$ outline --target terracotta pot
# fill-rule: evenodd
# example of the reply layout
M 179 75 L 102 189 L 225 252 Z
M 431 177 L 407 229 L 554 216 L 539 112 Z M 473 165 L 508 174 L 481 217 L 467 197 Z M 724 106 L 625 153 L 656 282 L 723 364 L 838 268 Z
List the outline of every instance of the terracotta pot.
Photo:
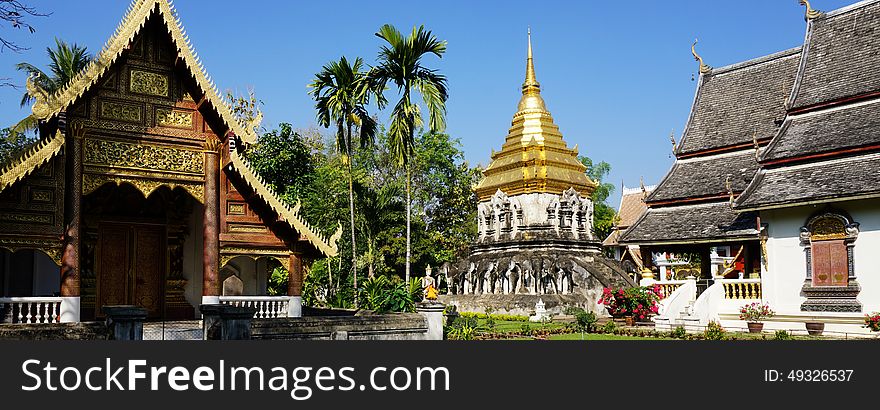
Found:
M 748 322 L 747 324 L 749 332 L 752 333 L 761 333 L 763 328 L 764 323 L 758 322 Z
M 805 325 L 807 331 L 809 335 L 814 336 L 818 336 L 822 334 L 824 329 L 824 322 L 806 322 Z
M 626 326 L 635 326 L 635 317 L 633 316 L 626 316 L 625 319 Z

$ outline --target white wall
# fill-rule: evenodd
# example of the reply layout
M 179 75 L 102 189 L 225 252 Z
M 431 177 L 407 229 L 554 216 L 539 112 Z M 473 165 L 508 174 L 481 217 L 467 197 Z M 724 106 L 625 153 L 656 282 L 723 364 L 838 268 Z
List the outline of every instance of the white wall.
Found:
M 768 268 L 762 271 L 762 284 L 764 298 L 777 313 L 795 314 L 800 312 L 800 305 L 806 299 L 800 295 L 806 276 L 806 258 L 804 248 L 800 244 L 799 233 L 801 228 L 813 214 L 826 208 L 825 204 L 765 211 L 760 212 L 761 222 L 768 224 L 769 238 L 767 242 Z M 865 313 L 880 311 L 880 241 L 880 199 L 841 202 L 831 204 L 833 208 L 848 212 L 855 222 L 860 223 L 860 231 L 853 250 L 855 276 L 862 289 L 857 299 L 861 302 Z

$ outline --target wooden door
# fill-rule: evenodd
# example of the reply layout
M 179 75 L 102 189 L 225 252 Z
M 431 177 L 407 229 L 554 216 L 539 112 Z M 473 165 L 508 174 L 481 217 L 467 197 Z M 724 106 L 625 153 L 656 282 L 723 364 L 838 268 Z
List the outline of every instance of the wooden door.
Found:
M 145 308 L 150 318 L 162 317 L 162 284 L 164 280 L 167 252 L 165 244 L 166 234 L 164 226 L 126 223 L 102 223 L 99 227 L 98 241 L 97 292 L 96 316 L 103 316 L 102 305 L 137 305 Z

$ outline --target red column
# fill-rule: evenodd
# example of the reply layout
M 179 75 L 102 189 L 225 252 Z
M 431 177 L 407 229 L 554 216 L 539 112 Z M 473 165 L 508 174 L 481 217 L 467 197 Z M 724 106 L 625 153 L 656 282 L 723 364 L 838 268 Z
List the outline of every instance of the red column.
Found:
M 203 281 L 202 304 L 214 304 L 219 303 L 220 288 L 219 273 L 219 202 L 220 142 L 217 138 L 212 136 L 205 143 L 205 174 L 204 197 L 203 238 Z
M 300 255 L 291 253 L 289 257 L 288 272 L 289 272 L 288 285 L 288 294 L 290 297 L 288 316 L 293 317 L 300 317 L 302 310 L 303 269 L 302 259 Z
M 60 294 L 63 298 L 60 317 L 61 322 L 80 322 L 80 299 L 81 291 L 80 268 L 81 209 L 82 199 L 82 169 L 81 164 L 84 127 L 80 124 L 72 124 L 68 127 L 66 120 L 66 113 L 60 113 L 58 126 L 59 131 L 65 133 L 65 173 L 64 226 L 62 256 L 60 272 Z
M 66 182 L 64 210 L 64 218 L 65 228 L 63 240 L 63 251 L 61 265 L 60 292 L 62 297 L 80 297 L 80 245 L 81 227 L 82 173 L 81 161 L 82 143 L 85 128 L 80 124 L 72 124 L 69 130 L 65 130 L 65 124 L 60 121 L 59 126 L 62 132 L 65 132 L 65 160 Z

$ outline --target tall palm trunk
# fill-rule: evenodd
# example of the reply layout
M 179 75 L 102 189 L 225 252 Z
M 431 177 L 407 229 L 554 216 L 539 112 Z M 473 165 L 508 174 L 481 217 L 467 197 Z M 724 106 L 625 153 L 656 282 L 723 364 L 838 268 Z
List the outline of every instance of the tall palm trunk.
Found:
M 411 274 L 411 171 L 409 162 L 407 162 L 406 167 L 406 221 L 406 266 L 405 277 L 408 284 Z
M 350 216 L 351 232 L 352 254 L 352 264 L 354 287 L 354 305 L 356 309 L 358 306 L 358 295 L 357 272 L 356 238 L 355 229 L 354 197 L 353 194 L 353 171 L 352 162 L 353 162 L 351 142 L 351 126 L 349 123 L 346 145 L 348 160 L 348 173 Z

